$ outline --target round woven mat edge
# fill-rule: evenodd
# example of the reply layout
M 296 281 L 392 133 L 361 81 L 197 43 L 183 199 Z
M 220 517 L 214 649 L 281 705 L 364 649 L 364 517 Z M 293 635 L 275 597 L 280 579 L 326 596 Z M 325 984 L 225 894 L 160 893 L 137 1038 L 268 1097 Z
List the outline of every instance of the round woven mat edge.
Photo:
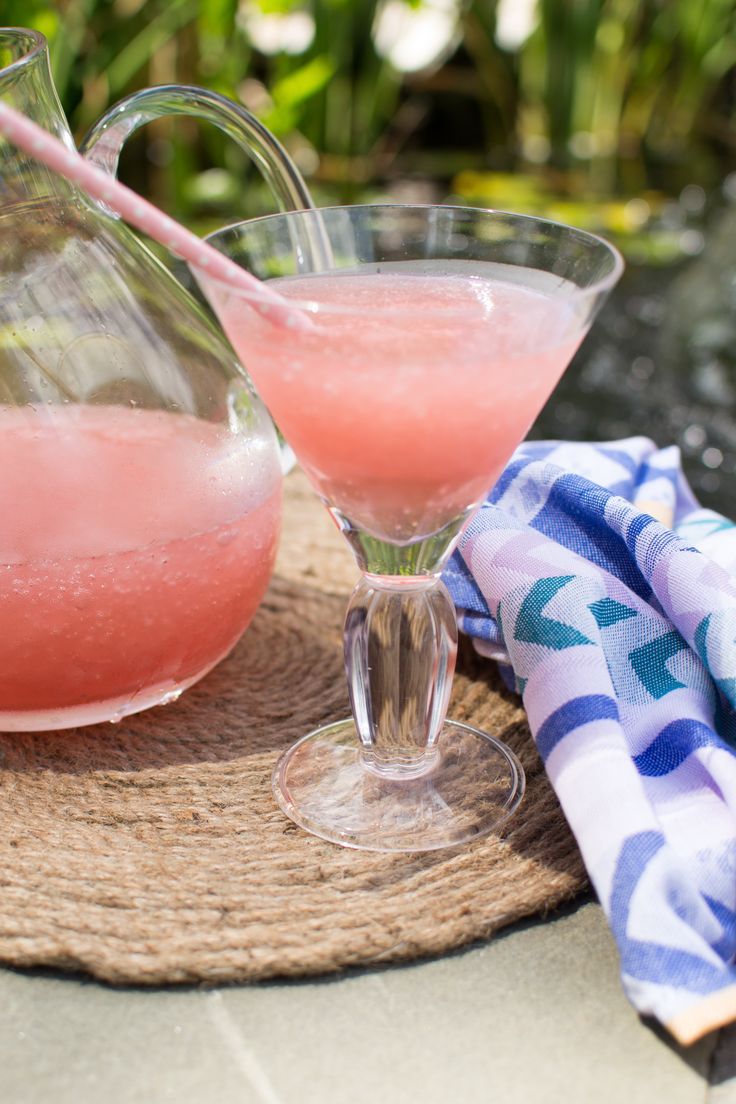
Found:
M 256 618 L 232 654 L 176 704 L 133 716 L 116 725 L 40 734 L 0 734 L 0 962 L 17 967 L 50 967 L 83 972 L 115 985 L 214 984 L 311 975 L 442 954 L 478 940 L 519 919 L 546 912 L 585 889 L 587 881 L 580 854 L 541 765 L 518 700 L 505 691 L 493 667 L 463 641 L 450 711 L 453 718 L 494 731 L 517 752 L 527 773 L 527 792 L 517 815 L 497 834 L 457 850 L 414 855 L 365 853 L 336 847 L 299 831 L 274 805 L 269 776 L 281 750 L 315 725 L 338 719 L 349 711 L 342 669 L 341 622 L 355 570 L 346 547 L 298 471 L 287 478 L 283 536 L 274 579 Z

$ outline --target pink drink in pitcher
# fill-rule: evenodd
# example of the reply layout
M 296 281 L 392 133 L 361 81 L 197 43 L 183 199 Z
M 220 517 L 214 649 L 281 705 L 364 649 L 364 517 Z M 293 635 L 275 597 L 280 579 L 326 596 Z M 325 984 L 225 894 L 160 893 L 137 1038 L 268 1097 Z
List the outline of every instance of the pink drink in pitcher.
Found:
M 538 290 L 533 281 L 540 274 L 517 268 L 514 281 L 493 278 L 419 274 L 317 275 L 272 281 L 272 286 L 290 299 L 317 304 L 312 331 L 291 332 L 271 323 L 236 297 L 217 306 L 228 336 L 248 367 L 263 398 L 319 493 L 339 512 L 376 537 L 401 544 L 437 531 L 483 497 L 496 480 L 556 383 L 584 335 L 568 301 L 570 285 L 561 280 Z
M 232 647 L 250 621 L 264 593 L 272 571 L 280 520 L 281 482 L 273 448 L 195 417 L 156 410 L 83 405 L 0 409 L 0 728 L 9 731 L 67 727 L 121 716 L 173 698 L 213 667 Z

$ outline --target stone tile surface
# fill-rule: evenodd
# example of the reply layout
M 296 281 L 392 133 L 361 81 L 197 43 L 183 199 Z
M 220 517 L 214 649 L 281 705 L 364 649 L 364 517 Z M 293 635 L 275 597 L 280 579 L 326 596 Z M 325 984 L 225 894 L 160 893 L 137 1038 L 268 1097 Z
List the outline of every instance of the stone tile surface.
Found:
M 442 959 L 334 979 L 211 990 L 114 990 L 85 980 L 0 970 L 0 1101 L 4 1104 L 151 1104 L 173 1100 L 183 1104 L 413 1104 L 590 1104 L 734 1104 L 733 1046 L 725 1032 L 714 1056 L 714 1037 L 683 1052 L 638 1019 L 620 990 L 615 948 L 598 906 L 587 902 L 554 919 L 521 925 L 487 944 Z M 714 1059 L 714 1085 L 709 1089 L 706 1075 Z
M 712 1083 L 707 1098 L 707 1104 L 736 1104 L 736 1024 L 733 1024 L 720 1033 L 714 1052 L 710 1074 Z

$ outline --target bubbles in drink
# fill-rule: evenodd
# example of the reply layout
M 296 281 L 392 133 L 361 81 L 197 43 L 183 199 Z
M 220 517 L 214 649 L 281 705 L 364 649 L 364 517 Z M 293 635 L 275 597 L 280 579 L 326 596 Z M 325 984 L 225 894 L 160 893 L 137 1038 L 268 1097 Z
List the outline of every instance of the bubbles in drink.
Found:
M 229 651 L 250 620 L 266 588 L 272 568 L 279 525 L 281 480 L 276 457 L 270 452 L 270 466 L 248 438 L 191 417 L 150 410 L 110 407 L 60 406 L 39 424 L 22 408 L 0 408 L 0 615 L 0 729 L 40 727 L 53 727 L 97 719 L 147 706 L 197 679 Z

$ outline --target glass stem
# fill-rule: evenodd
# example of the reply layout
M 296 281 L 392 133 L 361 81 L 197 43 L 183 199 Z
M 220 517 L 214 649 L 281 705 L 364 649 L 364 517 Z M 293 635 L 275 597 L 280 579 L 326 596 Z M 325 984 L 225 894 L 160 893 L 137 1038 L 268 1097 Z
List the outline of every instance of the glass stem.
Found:
M 363 760 L 366 768 L 383 777 L 398 779 L 417 777 L 431 770 L 437 759 L 436 744 L 446 715 L 457 653 L 457 626 L 454 606 L 444 583 L 436 576 L 409 577 L 364 575 L 353 590 L 345 621 L 344 656 L 354 719 L 363 748 Z

